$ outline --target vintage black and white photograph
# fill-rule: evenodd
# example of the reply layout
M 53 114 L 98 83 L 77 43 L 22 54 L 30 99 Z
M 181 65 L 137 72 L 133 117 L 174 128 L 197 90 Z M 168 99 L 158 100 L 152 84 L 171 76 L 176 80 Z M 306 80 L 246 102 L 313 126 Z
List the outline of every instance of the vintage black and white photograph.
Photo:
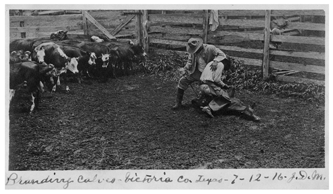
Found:
M 248 182 L 268 179 L 292 181 L 303 178 L 319 182 L 329 178 L 312 169 L 328 169 L 328 162 L 325 104 L 328 100 L 326 86 L 328 58 L 327 29 L 328 5 L 314 6 L 263 6 L 206 6 L 202 7 L 174 6 L 143 6 L 133 7 L 105 5 L 86 6 L 82 4 L 77 6 L 19 5 L 6 5 L 7 31 L 7 80 L 6 103 L 8 116 L 7 143 L 8 149 L 6 184 L 17 183 L 19 179 L 9 172 L 76 171 L 156 170 L 164 172 L 171 170 L 187 170 L 186 172 L 223 170 L 266 169 L 304 169 L 285 176 L 278 173 L 266 175 L 242 177 Z M 243 181 L 233 176 L 222 181 Z M 205 178 L 198 176 L 191 183 Z M 133 174 L 132 182 L 138 176 Z

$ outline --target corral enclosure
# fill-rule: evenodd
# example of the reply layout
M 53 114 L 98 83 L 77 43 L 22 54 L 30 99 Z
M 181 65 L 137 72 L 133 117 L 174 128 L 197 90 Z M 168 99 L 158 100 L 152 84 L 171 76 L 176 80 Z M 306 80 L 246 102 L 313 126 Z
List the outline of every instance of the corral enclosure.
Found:
M 73 90 L 69 93 L 57 92 L 44 96 L 39 110 L 30 115 L 23 111 L 20 103 L 11 104 L 9 134 L 9 170 L 66 170 L 147 169 L 194 169 L 217 168 L 221 169 L 250 168 L 324 168 L 326 152 L 325 145 L 325 105 L 312 103 L 294 97 L 282 98 L 274 94 L 263 94 L 244 89 L 236 92 L 236 96 L 248 104 L 257 103 L 256 112 L 263 120 L 259 123 L 251 122 L 234 115 L 222 114 L 213 119 L 207 118 L 201 110 L 196 110 L 186 103 L 186 109 L 178 111 L 171 110 L 175 97 L 175 82 L 154 77 L 153 75 L 122 76 L 102 84 L 94 81 L 90 84 L 69 83 Z M 88 21 L 84 10 L 42 10 L 28 11 L 11 10 L 10 23 L 10 40 L 25 38 L 49 37 L 51 33 L 60 30 L 69 30 L 68 35 L 96 35 L 107 38 L 100 25 L 121 42 L 129 39 L 146 44 L 150 56 L 157 56 L 158 61 L 174 57 L 178 54 L 186 61 L 185 47 L 189 37 L 200 36 L 206 42 L 217 46 L 233 58 L 242 60 L 247 67 L 260 68 L 268 63 L 272 67 L 268 73 L 286 81 L 308 82 L 325 85 L 325 11 L 319 10 L 218 10 L 219 26 L 214 32 L 210 30 L 210 10 L 89 10 L 88 14 L 95 19 Z M 266 33 L 274 27 L 273 21 L 288 21 L 281 34 Z M 189 102 L 196 96 L 191 90 L 185 94 L 184 101 Z M 278 49 L 266 49 L 269 42 L 279 44 Z
M 186 42 L 190 37 L 199 36 L 203 38 L 206 43 L 214 44 L 230 56 L 243 61 L 247 65 L 262 67 L 267 73 L 276 75 L 277 79 L 290 82 L 313 83 L 325 85 L 325 11 L 319 10 L 218 10 L 219 27 L 214 31 L 210 30 L 212 11 L 203 10 L 92 10 L 87 12 L 102 26 L 119 40 L 126 40 L 131 39 L 141 42 L 150 48 L 150 52 L 155 52 L 159 54 L 168 55 L 170 51 L 175 51 L 181 55 L 185 55 Z M 84 14 L 79 10 L 56 11 L 52 10 L 21 12 L 22 16 L 10 16 L 10 39 L 24 38 L 45 37 L 58 30 L 69 30 L 68 34 L 82 34 L 105 36 L 97 27 L 90 22 L 84 20 Z M 264 45 L 269 40 L 279 47 L 265 50 Z M 279 34 L 266 33 L 268 37 L 265 41 L 265 30 L 269 31 L 278 27 Z M 145 35 L 141 31 L 147 31 L 147 44 L 142 40 Z M 141 22 L 143 27 L 137 24 Z M 18 11 L 12 10 L 14 14 Z

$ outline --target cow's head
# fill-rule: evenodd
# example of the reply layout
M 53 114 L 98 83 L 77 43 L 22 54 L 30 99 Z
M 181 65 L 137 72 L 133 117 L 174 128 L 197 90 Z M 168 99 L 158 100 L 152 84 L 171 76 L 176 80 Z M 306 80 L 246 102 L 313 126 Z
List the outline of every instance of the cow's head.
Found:
M 39 63 L 43 63 L 44 62 L 44 58 L 46 54 L 45 55 L 45 50 L 44 46 L 37 46 L 35 49 L 35 53 L 33 53 L 37 56 L 35 56 L 37 59 Z
M 57 40 L 57 35 L 55 33 L 51 33 L 50 38 L 50 39 L 55 40 Z
M 79 57 L 75 57 L 71 58 L 67 58 L 66 66 L 66 70 L 67 69 L 73 73 L 75 74 L 79 72 L 77 67 L 78 65 L 78 63 Z
M 10 63 L 15 63 L 20 62 L 20 60 L 19 55 L 17 51 L 12 51 L 10 54 Z
M 18 50 L 17 53 L 18 57 L 19 56 L 23 55 L 24 51 L 22 50 Z
M 50 38 L 56 40 L 66 40 L 67 38 L 67 32 L 69 31 L 58 30 L 60 31 L 55 32 L 51 34 Z
M 89 54 L 89 58 L 88 63 L 90 65 L 96 65 L 96 60 L 97 58 L 95 53 L 93 52 Z
M 31 52 L 30 51 L 26 51 L 20 55 L 20 59 L 23 61 L 31 61 Z
M 67 38 L 67 32 L 69 31 L 65 31 L 61 30 L 62 31 L 58 31 L 58 39 L 61 40 L 66 40 Z
M 143 58 L 147 56 L 147 54 L 144 49 L 144 47 L 140 44 L 136 44 L 138 45 L 132 45 L 131 47 L 134 52 L 135 55 L 140 57 L 144 57 Z
M 116 62 L 117 61 L 118 61 L 120 53 L 119 52 L 118 47 L 114 47 L 116 48 L 112 48 L 109 53 L 110 53 L 110 61 Z
M 54 73 L 55 68 L 53 64 L 40 63 L 38 64 L 39 68 L 39 74 L 44 75 L 49 75 L 53 76 L 53 71 Z
M 101 57 L 100 57 L 103 63 L 102 66 L 102 68 L 107 68 L 109 64 L 110 54 L 102 54 Z
M 47 67 L 51 69 L 51 70 L 46 72 L 46 75 L 50 77 L 56 77 L 57 75 L 57 70 L 54 66 L 53 64 L 48 64 L 49 66 Z

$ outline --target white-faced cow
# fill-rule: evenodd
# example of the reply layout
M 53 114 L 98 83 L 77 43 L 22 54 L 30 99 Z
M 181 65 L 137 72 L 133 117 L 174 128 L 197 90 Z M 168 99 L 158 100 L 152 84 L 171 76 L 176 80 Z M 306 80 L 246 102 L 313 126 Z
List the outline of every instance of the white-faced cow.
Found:
M 87 42 L 83 42 L 83 41 L 74 45 L 85 51 L 90 53 L 94 52 L 96 56 L 96 70 L 94 73 L 96 77 L 97 75 L 100 79 L 100 82 L 106 82 L 107 80 L 109 70 L 111 67 L 109 66 L 110 62 L 110 54 L 109 49 L 106 45 L 99 43 Z
M 90 75 L 89 70 L 95 66 L 96 66 L 96 60 L 97 58 L 95 53 L 93 52 L 90 53 L 90 52 L 83 51 L 82 49 L 76 47 L 65 45 L 61 45 L 60 44 L 61 48 L 68 57 L 74 57 L 78 59 L 78 64 L 79 76 L 78 80 L 80 84 L 81 82 L 81 75 L 86 75 L 89 79 Z
M 77 67 L 78 65 L 78 58 L 74 57 L 71 58 L 66 55 L 59 45 L 58 45 L 53 42 L 46 42 L 48 43 L 43 43 L 37 46 L 34 50 L 33 55 L 33 59 L 34 59 L 40 63 L 44 62 L 48 64 L 53 64 L 58 71 L 57 75 L 57 85 L 60 85 L 60 74 L 68 72 L 67 71 L 67 70 L 73 73 L 73 74 L 77 74 L 79 72 Z M 69 88 L 66 84 L 66 90 L 68 93 L 69 89 Z M 66 81 L 66 77 L 64 80 Z

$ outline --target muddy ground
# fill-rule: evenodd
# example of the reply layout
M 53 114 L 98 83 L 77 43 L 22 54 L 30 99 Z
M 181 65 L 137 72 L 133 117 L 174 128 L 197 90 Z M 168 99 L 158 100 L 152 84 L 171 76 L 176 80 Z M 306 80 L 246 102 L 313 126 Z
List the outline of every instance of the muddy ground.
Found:
M 257 102 L 256 113 L 262 118 L 262 122 L 257 123 L 243 119 L 238 116 L 222 114 L 212 119 L 188 105 L 186 109 L 177 111 L 171 110 L 176 94 L 176 82 L 160 80 L 151 76 L 136 75 L 110 80 L 105 84 L 92 81 L 92 85 L 74 83 L 70 83 L 71 92 L 67 94 L 59 92 L 50 94 L 44 92 L 40 108 L 36 113 L 29 115 L 21 105 L 24 99 L 20 98 L 12 103 L 9 115 L 10 120 L 9 135 L 9 170 L 72 170 L 95 169 L 164 169 L 231 168 L 321 168 L 325 166 L 325 107 L 294 98 L 280 98 L 273 95 L 262 95 L 245 90 L 237 91 L 236 96 L 248 103 Z M 185 102 L 189 103 L 196 96 L 190 87 L 185 93 Z

